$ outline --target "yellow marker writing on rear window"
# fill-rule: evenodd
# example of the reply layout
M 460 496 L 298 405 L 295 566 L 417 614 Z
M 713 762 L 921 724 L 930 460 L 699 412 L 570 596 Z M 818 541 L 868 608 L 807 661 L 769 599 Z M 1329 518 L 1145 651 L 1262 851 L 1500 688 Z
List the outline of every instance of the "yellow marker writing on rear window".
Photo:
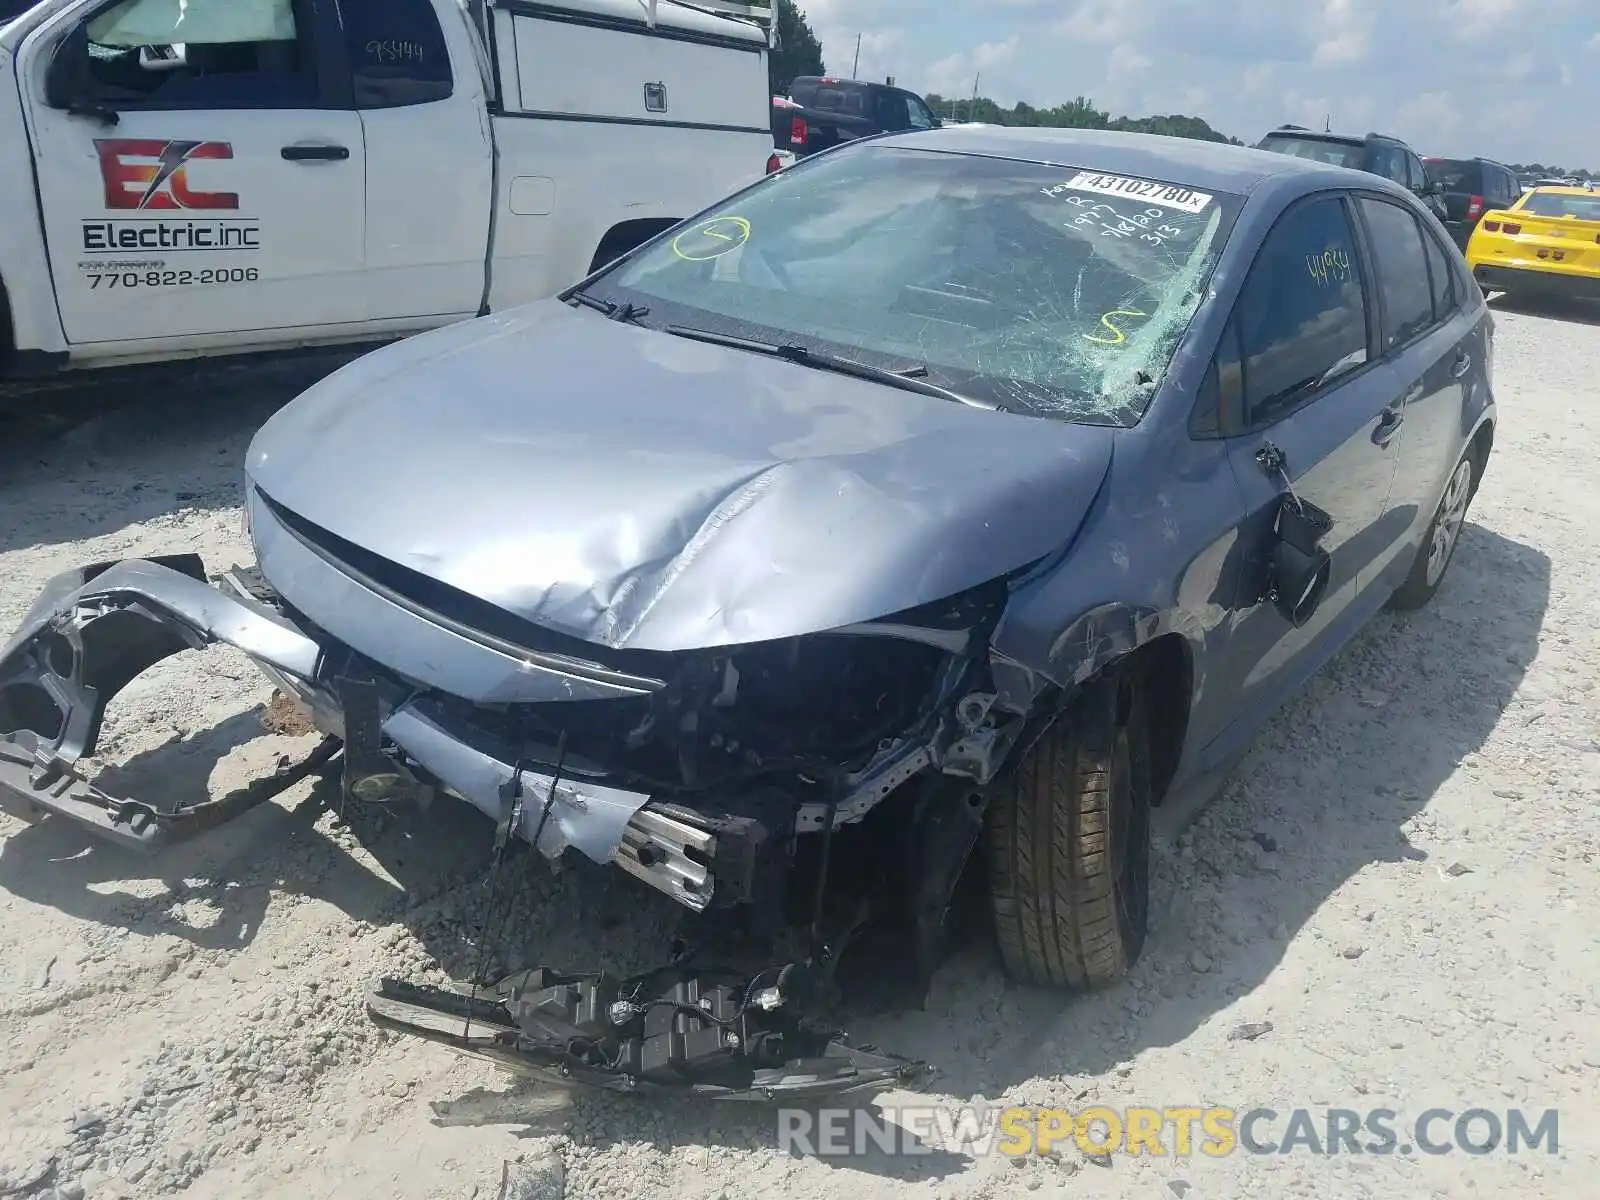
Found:
M 1112 345 L 1119 345 L 1126 341 L 1126 334 L 1112 322 L 1111 318 L 1120 316 L 1124 317 L 1141 318 L 1148 315 L 1138 310 L 1114 310 L 1102 315 L 1100 322 L 1110 333 L 1111 337 L 1098 336 L 1087 334 L 1083 335 L 1086 340 L 1099 344 Z
M 1320 287 L 1336 283 L 1348 282 L 1351 277 L 1349 255 L 1341 248 L 1332 245 L 1320 254 L 1307 255 L 1306 259 L 1309 273 Z

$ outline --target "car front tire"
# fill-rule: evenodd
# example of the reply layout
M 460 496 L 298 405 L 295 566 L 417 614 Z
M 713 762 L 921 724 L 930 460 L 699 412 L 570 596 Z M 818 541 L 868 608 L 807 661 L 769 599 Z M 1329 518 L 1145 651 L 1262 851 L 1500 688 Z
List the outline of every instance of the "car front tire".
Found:
M 1469 448 L 1463 455 L 1452 474 L 1407 577 L 1389 601 L 1389 608 L 1396 611 L 1413 611 L 1426 605 L 1438 591 L 1453 559 L 1482 467 L 1477 461 L 1473 450 Z
M 1082 689 L 1008 776 L 987 811 L 985 837 L 991 909 L 1001 958 L 1008 974 L 1024 982 L 1086 991 L 1120 980 L 1136 960 L 1145 940 L 1149 907 L 1151 776 L 1146 725 L 1132 680 L 1114 672 Z

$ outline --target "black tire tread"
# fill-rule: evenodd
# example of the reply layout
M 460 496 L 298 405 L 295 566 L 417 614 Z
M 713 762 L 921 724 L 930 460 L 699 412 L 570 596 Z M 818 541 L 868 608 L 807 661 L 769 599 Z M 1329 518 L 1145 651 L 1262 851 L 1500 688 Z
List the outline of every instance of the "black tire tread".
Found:
M 1120 979 L 1129 967 L 1113 889 L 1117 869 L 1111 851 L 1111 767 L 1117 736 L 1115 682 L 1105 681 L 1088 687 L 1021 761 L 989 809 L 986 833 L 992 911 L 1001 957 L 1009 973 L 1023 981 L 1085 991 Z

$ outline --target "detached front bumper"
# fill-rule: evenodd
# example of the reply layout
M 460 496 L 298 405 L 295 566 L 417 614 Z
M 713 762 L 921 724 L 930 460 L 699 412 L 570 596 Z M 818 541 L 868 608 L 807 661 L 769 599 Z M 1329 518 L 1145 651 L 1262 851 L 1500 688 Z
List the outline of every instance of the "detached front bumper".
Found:
M 251 658 L 273 683 L 299 701 L 330 740 L 315 760 L 296 769 L 300 778 L 344 750 L 346 787 L 414 772 L 428 785 L 465 800 L 499 822 L 520 812 L 519 834 L 552 859 L 571 846 L 597 862 L 617 865 L 697 912 L 711 902 L 718 863 L 728 884 L 749 877 L 754 848 L 727 832 L 698 827 L 689 814 L 652 809 L 649 795 L 605 785 L 585 763 L 567 761 L 558 781 L 522 748 L 506 747 L 438 702 L 363 668 L 359 656 L 304 629 L 281 610 L 253 572 L 234 570 L 210 584 L 199 556 L 181 555 L 92 565 L 51 579 L 0 656 L 0 807 L 27 818 L 45 812 L 72 821 L 103 840 L 144 852 L 183 840 L 234 818 L 272 793 L 261 785 L 186 809 L 108 795 L 82 776 L 79 763 L 94 753 L 107 705 L 137 675 L 168 656 L 220 642 L 234 646 Z

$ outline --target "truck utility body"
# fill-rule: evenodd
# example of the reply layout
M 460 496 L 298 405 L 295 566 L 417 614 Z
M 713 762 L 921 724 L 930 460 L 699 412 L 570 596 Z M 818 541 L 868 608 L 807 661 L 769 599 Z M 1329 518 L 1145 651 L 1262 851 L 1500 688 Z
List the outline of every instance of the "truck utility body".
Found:
M 45 0 L 0 28 L 0 145 L 13 169 L 0 173 L 0 375 L 395 337 L 546 296 L 764 172 L 772 152 L 766 113 L 771 8 L 721 0 L 249 0 Z

